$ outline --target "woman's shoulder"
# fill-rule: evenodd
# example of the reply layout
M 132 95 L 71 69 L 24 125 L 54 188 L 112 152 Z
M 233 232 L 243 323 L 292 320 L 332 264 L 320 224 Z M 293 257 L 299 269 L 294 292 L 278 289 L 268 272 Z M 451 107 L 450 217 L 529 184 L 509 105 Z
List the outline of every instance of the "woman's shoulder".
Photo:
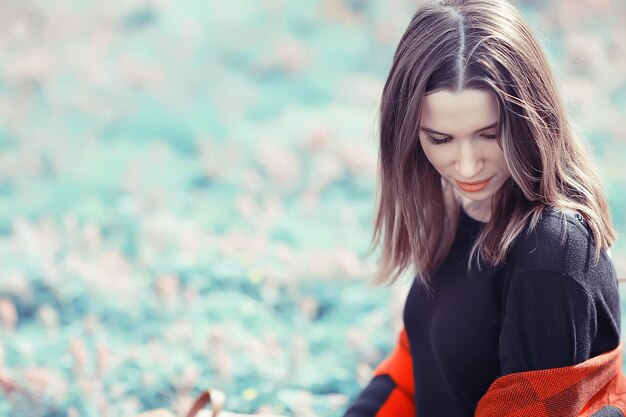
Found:
M 600 303 L 610 310 L 612 317 L 619 317 L 619 292 L 615 267 L 610 257 L 603 248 L 598 259 L 595 255 L 596 246 L 591 232 L 580 214 L 553 209 L 546 209 L 534 227 L 530 226 L 515 241 L 507 258 L 507 283 L 503 288 L 517 288 L 512 293 L 520 293 L 519 289 L 524 288 L 521 294 L 539 294 L 547 291 L 555 297 L 565 294 L 567 299 L 584 304 L 585 300 L 591 303 Z
M 508 259 L 511 266 L 515 268 L 516 272 L 521 272 L 537 270 L 559 272 L 575 275 L 587 272 L 595 263 L 595 244 L 593 236 L 582 216 L 575 212 L 566 211 L 554 208 L 546 208 L 534 226 L 529 224 L 526 229 L 518 237 L 512 246 Z M 598 262 L 602 264 L 611 263 L 605 251 L 602 251 Z

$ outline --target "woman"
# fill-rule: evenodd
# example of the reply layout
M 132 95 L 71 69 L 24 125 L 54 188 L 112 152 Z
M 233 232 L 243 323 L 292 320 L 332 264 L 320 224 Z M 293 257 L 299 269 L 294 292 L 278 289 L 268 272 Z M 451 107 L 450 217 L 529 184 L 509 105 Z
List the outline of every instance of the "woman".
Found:
M 416 276 L 405 304 L 403 329 L 396 349 L 377 369 L 374 378 L 347 410 L 344 417 L 387 416 L 526 416 L 623 415 L 626 387 L 621 369 L 620 314 L 617 279 L 608 251 L 616 236 L 600 180 L 568 120 L 547 61 L 537 39 L 517 11 L 504 0 L 442 0 L 420 7 L 400 41 L 384 88 L 380 110 L 380 194 L 373 244 L 382 248 L 375 283 L 392 283 L 411 266 Z

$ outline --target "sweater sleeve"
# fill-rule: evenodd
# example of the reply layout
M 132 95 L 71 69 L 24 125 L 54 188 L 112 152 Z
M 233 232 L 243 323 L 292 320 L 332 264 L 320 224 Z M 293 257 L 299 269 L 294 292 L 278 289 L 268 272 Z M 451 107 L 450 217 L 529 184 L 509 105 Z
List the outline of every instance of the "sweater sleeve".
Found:
M 582 286 L 570 276 L 561 272 L 536 270 L 513 274 L 505 301 L 500 339 L 500 360 L 501 376 L 511 373 L 568 366 L 580 363 L 590 358 L 592 341 L 597 330 L 596 311 L 592 298 Z
M 413 399 L 414 388 L 413 381 L 412 360 L 406 331 L 403 329 L 393 350 L 376 368 L 372 379 L 359 396 L 349 407 L 343 417 L 415 417 L 415 410 Z

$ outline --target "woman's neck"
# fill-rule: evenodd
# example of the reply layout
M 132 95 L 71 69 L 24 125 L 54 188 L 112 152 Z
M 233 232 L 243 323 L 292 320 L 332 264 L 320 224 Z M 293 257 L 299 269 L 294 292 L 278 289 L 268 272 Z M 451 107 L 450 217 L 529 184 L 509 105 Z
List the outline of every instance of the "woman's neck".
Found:
M 474 201 L 462 196 L 461 199 L 462 208 L 468 216 L 478 221 L 486 223 L 490 220 L 491 214 L 491 198 L 483 201 Z

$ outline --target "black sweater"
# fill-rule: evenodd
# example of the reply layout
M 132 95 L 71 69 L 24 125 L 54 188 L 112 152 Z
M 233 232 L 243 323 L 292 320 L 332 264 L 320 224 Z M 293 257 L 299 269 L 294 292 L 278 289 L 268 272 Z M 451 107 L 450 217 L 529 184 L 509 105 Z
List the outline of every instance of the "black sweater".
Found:
M 432 276 L 432 295 L 415 281 L 407 297 L 404 313 L 404 323 L 410 346 L 414 374 L 416 415 L 420 417 L 455 416 L 473 416 L 477 403 L 495 379 L 509 373 L 573 365 L 615 348 L 620 342 L 620 312 L 618 287 L 614 266 L 604 250 L 596 265 L 593 239 L 582 217 L 547 208 L 535 229 L 528 236 L 524 231 L 514 243 L 505 264 L 494 267 L 482 262 L 480 272 L 475 267 L 469 275 L 466 270 L 469 253 L 478 233 L 484 225 L 462 211 L 455 240 L 446 259 Z M 386 374 L 374 378 L 345 412 L 345 417 L 373 417 L 395 388 L 395 382 Z M 567 231 L 563 240 L 564 226 Z

